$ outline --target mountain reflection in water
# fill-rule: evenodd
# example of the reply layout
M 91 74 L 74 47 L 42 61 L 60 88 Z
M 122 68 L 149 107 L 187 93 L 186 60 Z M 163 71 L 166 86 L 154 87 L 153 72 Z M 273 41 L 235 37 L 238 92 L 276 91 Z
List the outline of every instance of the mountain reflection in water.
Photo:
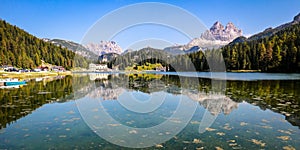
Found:
M 210 79 L 196 78 L 200 82 L 197 84 L 190 83 L 195 80 L 195 77 L 181 77 L 174 75 L 150 74 L 131 74 L 127 75 L 123 74 L 114 75 L 108 74 L 101 74 L 101 78 L 95 77 L 95 74 L 90 74 L 90 79 L 93 79 L 95 84 L 95 89 L 87 91 L 89 96 L 93 98 L 99 98 L 103 100 L 116 100 L 126 91 L 137 91 L 150 94 L 151 93 L 162 91 L 176 95 L 181 94 L 186 96 L 195 101 L 199 102 L 200 105 L 206 109 L 213 115 L 217 115 L 221 113 L 226 115 L 230 114 L 233 110 L 238 108 L 238 103 L 246 102 L 258 106 L 263 110 L 270 109 L 271 111 L 285 115 L 286 120 L 290 122 L 292 125 L 300 127 L 300 110 L 299 106 L 300 100 L 300 80 L 269 80 L 247 81 L 226 81 L 226 91 L 224 94 L 216 93 L 212 93 L 212 80 Z M 220 84 L 224 84 L 222 81 Z

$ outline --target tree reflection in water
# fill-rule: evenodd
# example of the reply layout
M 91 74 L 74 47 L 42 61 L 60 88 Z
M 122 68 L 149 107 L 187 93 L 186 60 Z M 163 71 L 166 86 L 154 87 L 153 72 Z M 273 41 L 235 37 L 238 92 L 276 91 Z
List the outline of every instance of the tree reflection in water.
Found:
M 282 114 L 286 116 L 286 120 L 295 126 L 300 126 L 300 110 L 299 106 L 300 100 L 300 80 L 276 80 L 268 81 L 264 80 L 252 81 L 226 81 L 226 86 L 227 84 L 225 95 L 212 92 L 212 88 L 211 79 L 207 79 L 199 78 L 199 84 L 196 85 L 191 83 L 190 77 L 179 77 L 175 75 L 147 74 L 132 74 L 126 75 L 122 74 L 116 75 L 112 75 L 106 74 L 107 77 L 99 79 L 95 78 L 94 84 L 96 85 L 96 89 L 93 90 L 93 92 L 89 92 L 89 96 L 96 98 L 100 98 L 103 100 L 117 100 L 118 98 L 123 92 L 132 90 L 150 94 L 151 93 L 162 91 L 176 95 L 180 94 L 188 96 L 191 100 L 198 101 L 200 105 L 207 109 L 212 115 L 217 115 L 222 112 L 226 115 L 230 114 L 232 110 L 237 109 L 239 103 L 246 102 L 260 107 L 261 110 L 269 109 L 274 112 Z

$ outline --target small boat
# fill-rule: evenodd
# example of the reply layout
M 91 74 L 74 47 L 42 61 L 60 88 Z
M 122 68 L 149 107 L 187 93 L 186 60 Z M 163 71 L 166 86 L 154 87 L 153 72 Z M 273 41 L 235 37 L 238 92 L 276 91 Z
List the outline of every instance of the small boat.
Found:
M 43 80 L 43 78 L 35 78 L 35 81 L 38 82 Z
M 26 84 L 26 81 L 17 79 L 3 79 L 5 80 L 0 80 L 2 86 L 2 84 L 5 86 L 11 86 L 22 85 Z

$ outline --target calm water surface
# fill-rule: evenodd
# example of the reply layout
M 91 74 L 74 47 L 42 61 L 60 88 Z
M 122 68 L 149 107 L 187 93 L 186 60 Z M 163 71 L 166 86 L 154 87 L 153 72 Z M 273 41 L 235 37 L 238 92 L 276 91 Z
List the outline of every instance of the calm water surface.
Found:
M 126 148 L 111 143 L 133 142 L 137 147 L 141 147 L 150 139 L 167 139 L 160 143 L 154 142 L 153 146 L 144 149 L 214 149 L 218 148 L 227 149 L 300 149 L 300 74 L 270 74 L 248 73 L 232 73 L 226 74 L 227 82 L 220 74 L 213 77 L 207 73 L 195 73 L 202 78 L 197 78 L 194 73 L 182 73 L 180 77 L 174 73 L 161 73 L 159 74 L 77 74 L 70 76 L 39 80 L 31 80 L 23 87 L 11 89 L 0 89 L 0 149 L 122 149 Z M 166 120 L 170 121 L 172 127 L 150 134 L 142 134 L 140 129 L 155 127 L 165 122 Z M 171 118 L 173 114 L 179 111 L 180 105 L 190 105 L 181 110 L 183 115 L 195 108 L 191 117 Z M 129 126 L 130 130 L 119 132 L 121 126 Z M 176 125 L 184 125 L 183 130 L 177 131 Z M 208 116 L 212 120 L 202 119 Z M 106 114 L 112 119 L 105 119 Z M 148 104 L 142 105 L 137 108 L 138 104 Z M 108 134 L 108 140 L 104 134 Z

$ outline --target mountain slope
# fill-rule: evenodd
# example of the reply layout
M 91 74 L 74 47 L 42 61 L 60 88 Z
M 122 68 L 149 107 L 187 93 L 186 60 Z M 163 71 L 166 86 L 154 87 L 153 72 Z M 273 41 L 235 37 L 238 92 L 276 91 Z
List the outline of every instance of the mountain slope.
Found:
M 252 36 L 247 39 L 249 41 L 253 40 L 257 40 L 265 37 L 271 36 L 282 30 L 283 30 L 292 26 L 299 23 L 300 21 L 300 12 L 298 15 L 294 17 L 293 21 L 279 26 L 273 29 L 274 28 L 268 28 L 264 30 L 265 31 L 259 33 Z
M 200 61 L 198 61 L 194 60 L 196 59 L 191 59 L 190 60 L 189 55 L 185 54 L 175 55 L 175 56 L 169 53 L 164 50 L 156 49 L 149 47 L 140 50 L 129 52 L 118 57 L 109 62 L 109 67 L 116 67 L 116 66 L 121 70 L 122 70 L 129 66 L 132 67 L 136 65 L 139 66 L 143 65 L 147 65 L 147 63 L 154 64 L 160 63 L 163 66 L 169 71 L 195 71 L 195 67 L 200 67 L 197 69 L 202 70 L 207 70 L 206 64 L 203 53 L 202 51 L 198 51 L 197 53 L 192 53 L 197 55 L 193 55 L 200 59 Z M 194 65 L 192 63 L 193 61 L 198 63 Z
M 105 54 L 104 54 L 100 56 L 99 57 L 98 59 L 100 63 L 106 63 L 110 61 L 112 61 L 116 58 L 120 56 L 119 54 L 115 53 L 107 53 Z
M 49 42 L 53 44 L 58 46 L 60 45 L 61 47 L 66 48 L 76 53 L 77 54 L 82 56 L 88 59 L 93 60 L 97 60 L 98 57 L 99 56 L 90 51 L 82 45 L 74 42 L 60 39 L 43 39 L 44 41 Z
M 274 29 L 271 29 L 253 36 L 252 37 L 241 42 L 232 43 L 222 48 L 223 56 L 228 70 L 260 70 L 264 72 L 300 72 L 300 25 L 299 20 L 294 20 L 293 22 L 282 25 Z M 297 18 L 298 14 L 295 18 Z
M 43 60 L 47 63 L 62 66 L 70 70 L 75 65 L 74 56 L 75 58 L 75 53 L 67 49 L 44 41 L 15 26 L 12 25 L 0 19 L 0 65 L 12 65 L 17 67 L 26 68 L 33 68 L 37 66 L 41 65 L 41 60 Z M 87 65 L 87 61 L 79 56 L 77 61 L 80 61 L 81 66 Z

